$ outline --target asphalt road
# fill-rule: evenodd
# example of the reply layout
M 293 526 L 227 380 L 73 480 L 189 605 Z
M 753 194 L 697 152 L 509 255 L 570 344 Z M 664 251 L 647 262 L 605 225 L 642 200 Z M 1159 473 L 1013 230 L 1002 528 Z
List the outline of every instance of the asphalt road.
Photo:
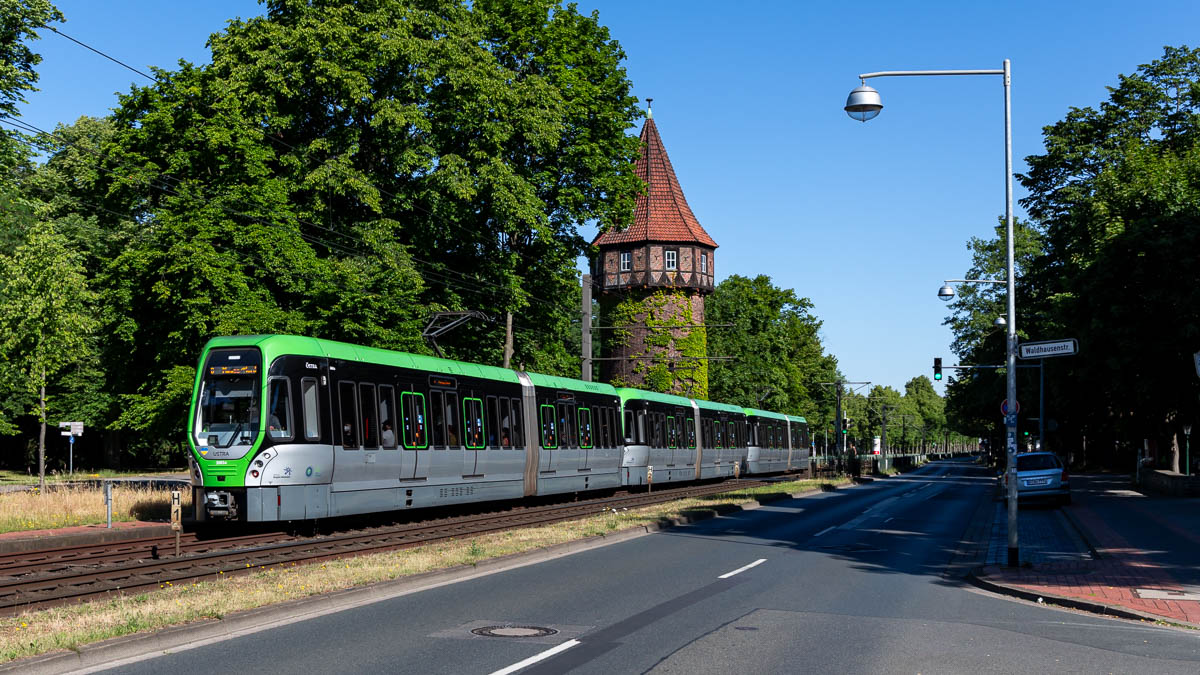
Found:
M 123 666 L 122 673 L 362 673 L 366 672 L 495 673 L 525 662 L 523 673 L 784 673 L 788 672 L 923 673 L 1135 672 L 1192 673 L 1200 672 L 1200 636 L 1190 631 L 1105 619 L 991 596 L 969 587 L 950 564 L 973 517 L 990 509 L 994 478 L 970 464 L 944 462 L 910 475 L 768 506 L 600 548 Z M 470 629 L 504 625 L 557 630 L 547 637 L 478 637 Z

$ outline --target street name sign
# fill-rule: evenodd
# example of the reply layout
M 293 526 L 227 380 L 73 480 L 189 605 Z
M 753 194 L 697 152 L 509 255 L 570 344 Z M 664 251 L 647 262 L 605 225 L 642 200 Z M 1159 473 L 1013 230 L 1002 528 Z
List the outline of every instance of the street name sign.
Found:
M 1078 353 L 1078 341 L 1072 338 L 1058 340 L 1030 342 L 1019 345 L 1019 356 L 1023 359 L 1037 359 L 1050 357 L 1074 355 Z

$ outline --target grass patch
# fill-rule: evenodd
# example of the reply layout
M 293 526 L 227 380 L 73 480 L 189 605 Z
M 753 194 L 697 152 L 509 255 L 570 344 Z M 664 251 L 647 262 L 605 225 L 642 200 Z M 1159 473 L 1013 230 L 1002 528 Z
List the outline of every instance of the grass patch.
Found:
M 303 565 L 291 564 L 260 568 L 240 576 L 218 574 L 209 579 L 182 585 L 162 584 L 159 591 L 79 605 L 41 610 L 15 617 L 0 618 L 0 661 L 7 661 L 63 649 L 74 649 L 93 642 L 205 619 L 217 619 L 234 612 L 455 566 L 475 564 L 479 561 L 656 523 L 668 518 L 714 511 L 721 506 L 782 497 L 791 493 L 828 488 L 832 483 L 845 484 L 846 480 L 800 480 L 630 510 L 606 510 L 584 519 L 442 542 L 404 550 L 343 560 Z
M 56 486 L 48 485 L 44 492 L 37 489 L 0 494 L 0 533 L 59 528 L 106 523 L 107 517 L 102 488 L 70 485 Z M 113 485 L 113 522 L 126 522 L 142 520 L 168 520 L 170 516 L 170 489 L 152 489 L 135 485 L 118 484 Z M 184 514 L 190 509 L 191 490 L 181 490 Z
M 164 477 L 181 474 L 186 474 L 187 468 L 181 468 L 177 469 L 168 468 L 164 469 L 138 470 L 121 471 L 108 469 L 89 470 L 81 469 L 72 474 L 56 472 L 48 472 L 45 478 L 47 483 L 55 483 L 115 478 L 146 477 Z M 16 484 L 34 486 L 39 483 L 37 474 L 23 473 L 11 470 L 0 470 L 0 485 L 11 485 Z

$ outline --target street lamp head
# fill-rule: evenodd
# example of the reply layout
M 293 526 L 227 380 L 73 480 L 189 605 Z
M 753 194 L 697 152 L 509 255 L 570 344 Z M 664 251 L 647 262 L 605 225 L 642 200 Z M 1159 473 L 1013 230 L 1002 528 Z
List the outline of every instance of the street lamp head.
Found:
M 955 288 L 947 283 L 938 290 L 938 298 L 944 301 L 949 301 L 955 296 Z
M 1003 327 L 1007 326 L 1007 319 L 1003 316 L 997 316 L 992 323 L 996 327 Z
M 864 84 L 852 90 L 848 98 L 844 109 L 851 118 L 861 122 L 865 122 L 877 116 L 883 107 L 879 93 L 871 87 Z

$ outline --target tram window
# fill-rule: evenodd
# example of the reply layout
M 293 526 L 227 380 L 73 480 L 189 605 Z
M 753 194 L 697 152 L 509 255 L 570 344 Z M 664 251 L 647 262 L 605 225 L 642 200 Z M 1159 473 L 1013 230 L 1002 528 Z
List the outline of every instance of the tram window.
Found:
M 376 394 L 374 385 L 368 384 L 359 384 L 359 391 L 362 415 L 362 445 L 364 449 L 375 449 L 378 445 L 378 420 L 376 416 Z
M 593 432 L 592 413 L 590 409 L 586 408 L 579 408 L 577 412 L 578 419 L 579 439 L 579 446 L 584 449 L 589 449 L 593 447 Z
M 645 411 L 639 410 L 636 415 L 637 419 L 636 423 L 637 441 L 638 445 L 648 445 L 648 440 L 647 415 Z
M 575 405 L 567 403 L 558 403 L 558 439 L 560 448 L 574 448 L 578 447 L 578 435 L 576 427 L 575 412 Z
M 510 398 L 500 398 L 499 405 L 500 424 L 499 425 L 501 446 L 507 448 L 512 447 L 511 427 L 512 423 Z
M 318 393 L 317 382 L 316 378 L 302 378 L 301 385 L 305 436 L 306 440 L 318 440 L 320 436 Z
M 706 448 L 711 447 L 711 421 L 707 419 L 702 418 L 701 423 L 701 446 Z
M 696 449 L 696 438 L 694 418 L 685 418 L 685 432 L 687 440 L 687 449 Z
M 487 445 L 494 448 L 500 447 L 498 416 L 498 401 L 497 397 L 493 395 L 486 396 L 486 412 L 487 428 L 486 432 L 488 441 Z
M 459 423 L 459 417 L 457 409 L 458 397 L 456 393 L 450 392 L 446 392 L 444 405 L 446 428 L 446 443 L 447 447 L 462 447 Z
M 290 384 L 288 378 L 270 378 L 269 385 L 268 412 L 268 432 L 272 439 L 289 440 L 293 437 L 290 402 Z
M 724 440 L 725 442 L 724 423 L 720 421 L 715 421 L 714 425 L 715 429 L 715 437 L 714 441 L 717 448 L 725 448 Z
M 605 426 L 605 432 L 604 447 L 617 447 L 617 435 L 615 425 L 615 416 L 614 409 L 610 406 L 606 406 L 603 410 Z
M 667 447 L 674 450 L 677 446 L 675 423 L 675 416 L 669 416 L 666 418 L 667 422 Z
M 444 400 L 442 392 L 438 391 L 431 391 L 430 398 L 430 406 L 433 444 L 436 447 L 441 447 L 445 445 L 445 427 Z
M 484 405 L 482 399 L 466 397 L 463 401 L 464 417 L 464 430 L 465 444 L 468 449 L 481 449 L 485 447 L 486 428 L 484 413 Z
M 344 448 L 353 449 L 358 447 L 358 429 L 355 389 L 354 382 L 339 382 L 339 395 L 340 417 L 342 425 L 342 444 Z
M 623 435 L 625 443 L 629 445 L 634 444 L 634 419 L 633 412 L 629 410 L 625 410 L 623 414 Z
M 654 432 L 652 447 L 661 448 L 666 447 L 665 440 L 665 415 L 662 413 L 655 413 L 653 417 L 654 424 L 653 428 Z
M 524 428 L 524 419 L 522 413 L 522 404 L 520 399 L 511 399 L 512 407 L 512 439 L 514 447 L 524 447 L 525 443 L 523 434 Z
M 381 385 L 378 389 L 379 398 L 378 415 L 382 428 L 380 435 L 380 446 L 387 449 L 395 449 L 397 445 L 396 423 L 397 419 L 394 392 L 394 387 L 387 385 Z
M 738 424 L 736 421 L 732 421 L 727 424 L 728 440 L 728 447 L 733 448 L 739 448 L 737 428 Z
M 558 447 L 557 427 L 555 417 L 555 408 L 551 405 L 545 404 L 540 407 L 541 415 L 541 423 L 542 447 L 549 449 L 554 449 Z
M 423 394 L 411 392 L 402 393 L 404 446 L 408 449 L 426 449 L 428 445 L 425 411 L 425 400 Z

